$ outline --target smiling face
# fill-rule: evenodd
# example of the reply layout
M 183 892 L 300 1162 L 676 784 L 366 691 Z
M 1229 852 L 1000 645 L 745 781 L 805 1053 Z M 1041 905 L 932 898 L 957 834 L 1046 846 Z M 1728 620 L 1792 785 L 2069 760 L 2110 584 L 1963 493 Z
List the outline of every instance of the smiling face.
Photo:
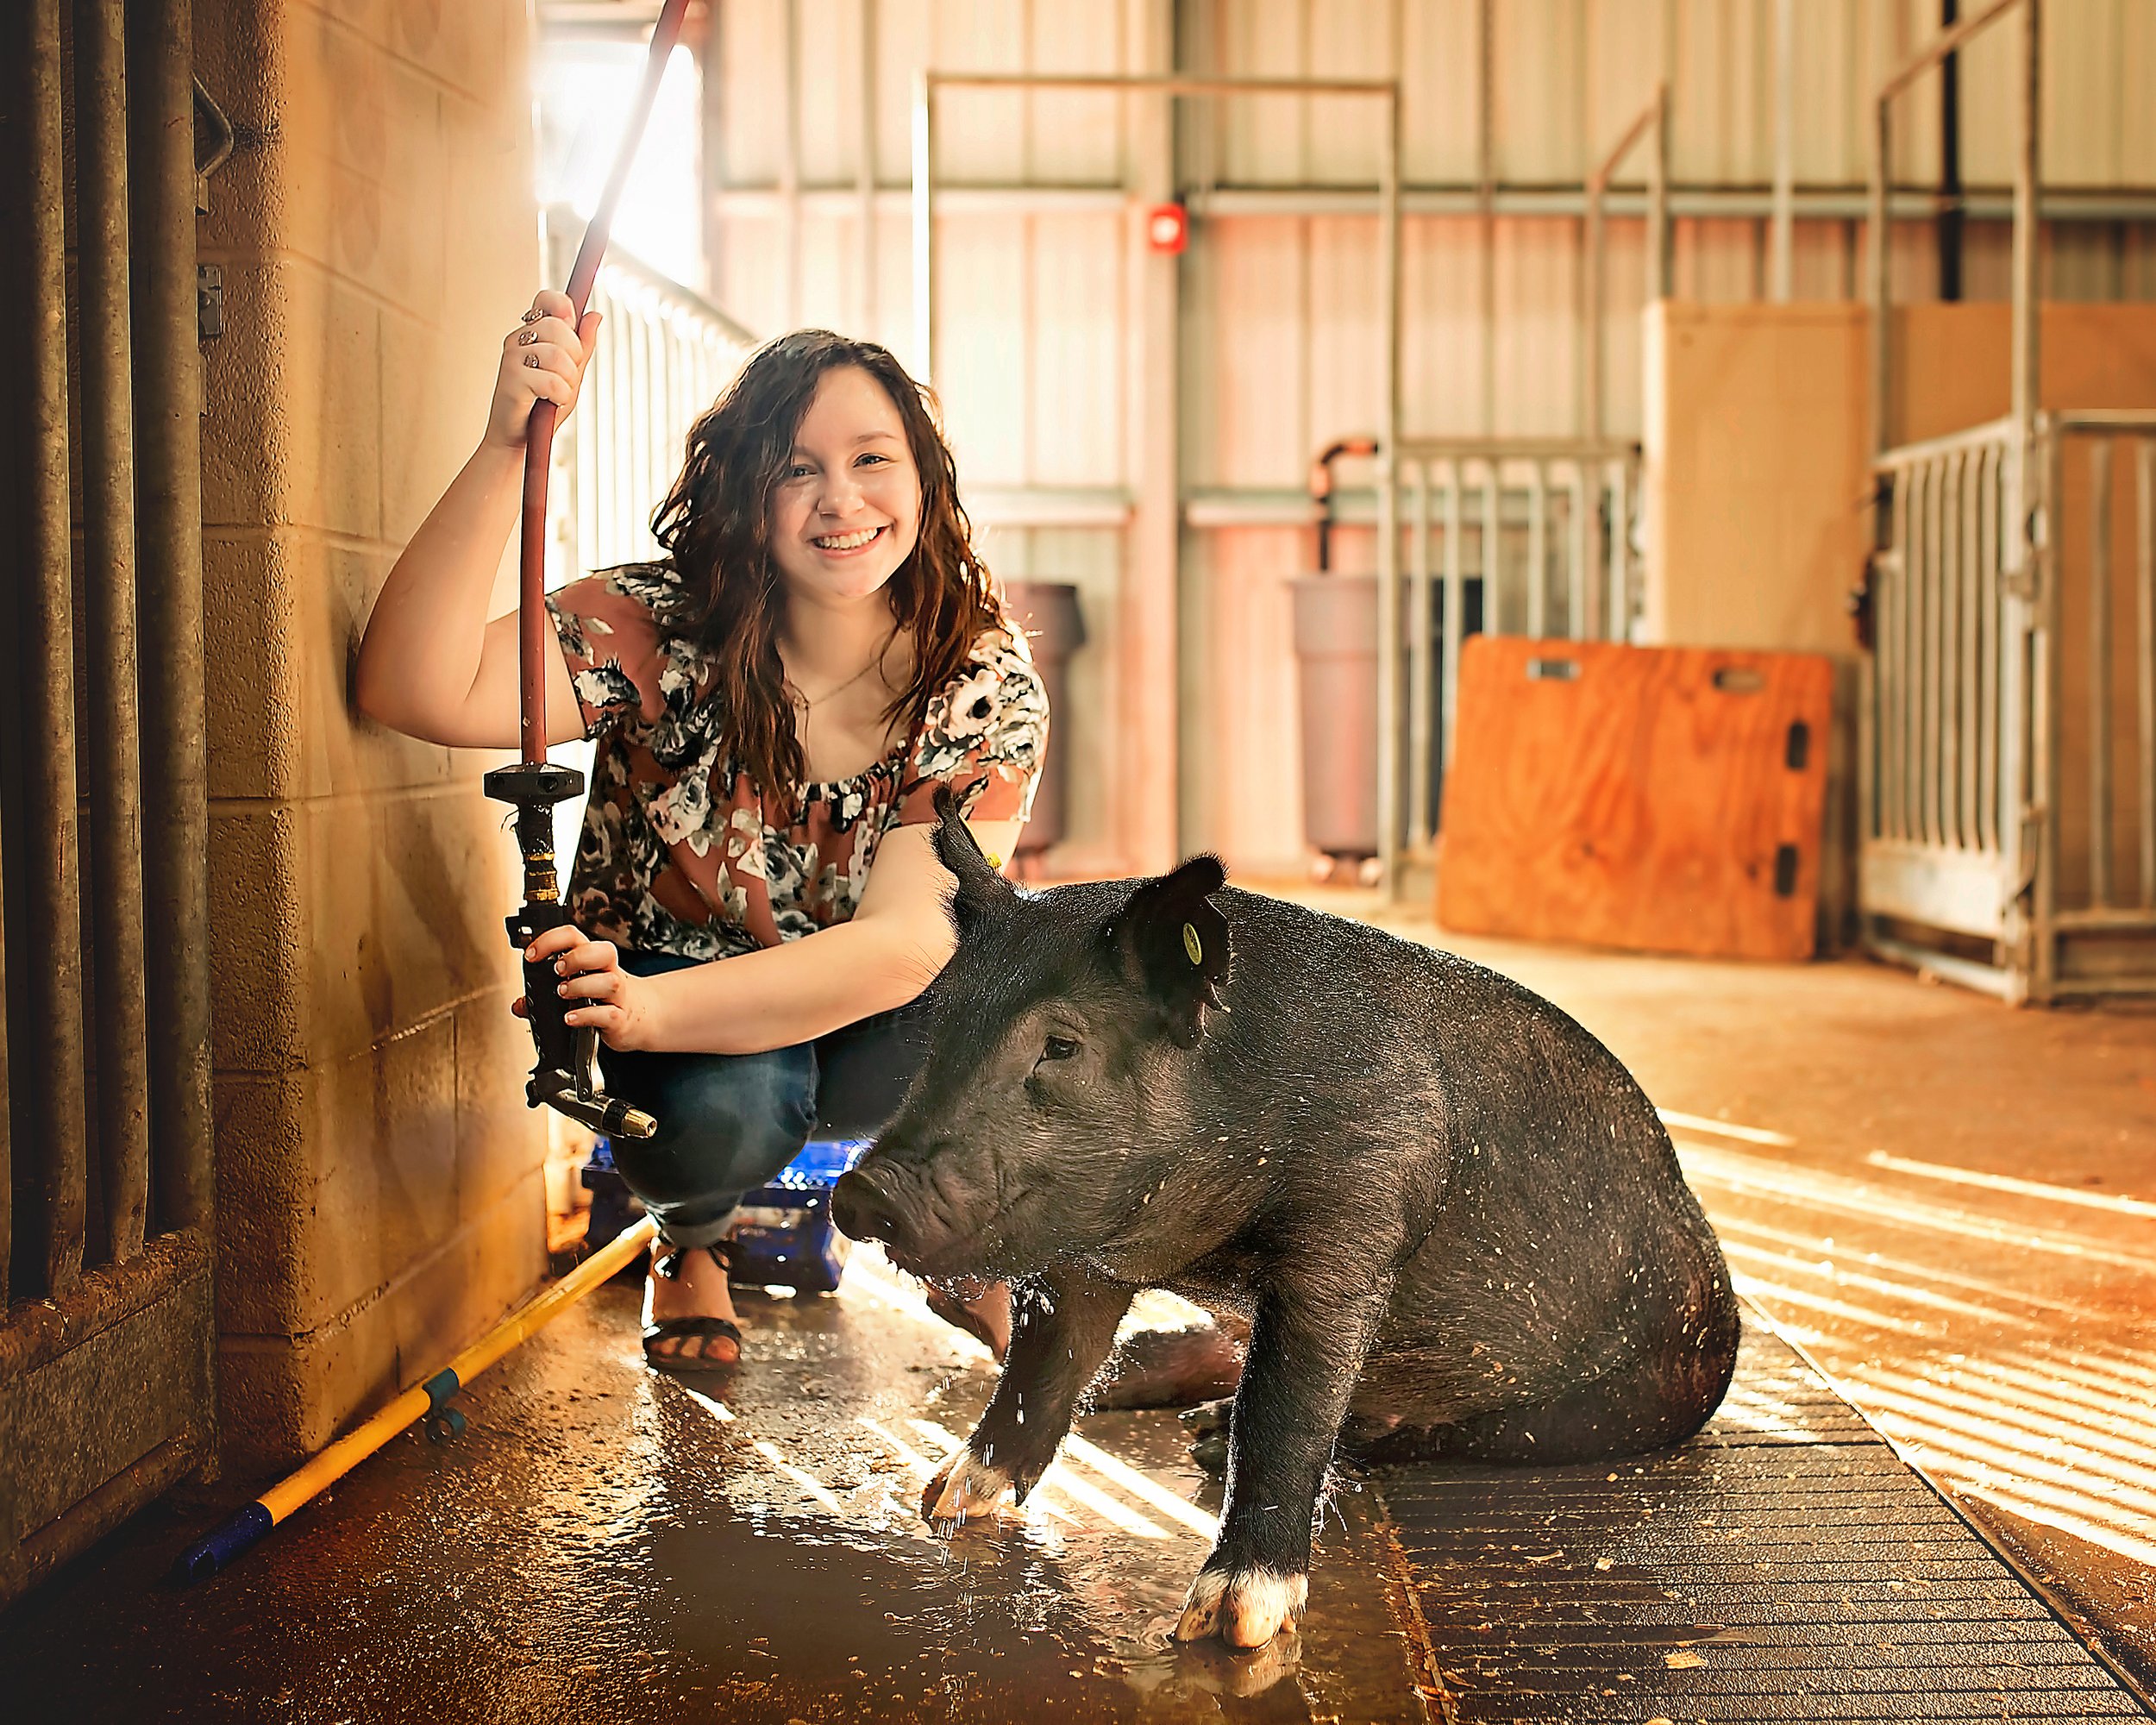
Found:
M 914 550 L 921 525 L 922 480 L 898 407 L 876 378 L 858 366 L 844 365 L 824 373 L 799 427 L 789 461 L 772 495 L 768 527 L 769 547 L 792 597 L 814 603 L 849 603 L 879 593 Z

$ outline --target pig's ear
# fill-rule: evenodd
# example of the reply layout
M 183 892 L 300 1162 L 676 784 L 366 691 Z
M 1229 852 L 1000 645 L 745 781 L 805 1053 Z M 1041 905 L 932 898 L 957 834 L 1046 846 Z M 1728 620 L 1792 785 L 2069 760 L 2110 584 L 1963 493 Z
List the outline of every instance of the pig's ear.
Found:
M 1195 1046 L 1202 1034 L 1206 1007 L 1225 1010 L 1223 990 L 1231 966 L 1227 919 L 1210 899 L 1225 883 L 1225 869 L 1216 856 L 1202 856 L 1186 862 L 1172 874 L 1140 884 L 1108 925 L 1107 937 L 1125 972 L 1153 997 L 1175 1040 L 1186 1048 Z
M 956 877 L 958 884 L 952 900 L 952 913 L 962 931 L 969 919 L 1012 896 L 1012 888 L 985 856 L 958 811 L 956 798 L 948 785 L 939 785 L 933 794 L 933 806 L 939 820 L 934 837 L 935 849 L 943 866 Z

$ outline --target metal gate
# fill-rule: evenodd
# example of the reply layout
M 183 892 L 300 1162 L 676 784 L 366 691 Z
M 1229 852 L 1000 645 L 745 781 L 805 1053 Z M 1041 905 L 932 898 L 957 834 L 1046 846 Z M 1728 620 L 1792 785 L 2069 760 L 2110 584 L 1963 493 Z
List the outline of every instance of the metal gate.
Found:
M 1861 707 L 1858 911 L 1870 949 L 2017 1002 L 2156 991 L 2156 411 L 2040 411 L 2039 241 L 2041 39 L 2040 0 L 2001 0 L 1937 36 L 1883 83 L 1874 98 L 1868 267 L 1877 536 L 1864 594 L 1872 649 Z M 1891 313 L 1886 260 L 1892 101 L 1978 33 L 2010 14 L 2019 25 L 2021 106 L 2014 198 L 2010 415 L 1928 442 L 1889 448 Z
M 2011 419 L 1890 452 L 1877 463 L 1887 526 L 1870 581 L 1873 650 L 1865 704 L 1859 901 L 1872 949 L 2015 1001 L 2156 991 L 2156 412 L 2085 411 L 2039 415 L 2031 448 L 2029 502 L 2037 539 L 2020 571 L 2009 568 L 2014 539 L 2008 498 L 2016 435 Z
M 66 58 L 61 0 L 23 0 L 0 9 L 0 262 L 19 317 L 15 361 L 0 378 L 0 553 L 6 560 L 17 710 L 0 724 L 0 825 L 7 1006 L 0 1120 L 0 1602 L 10 1597 L 215 1453 L 205 768 L 198 422 L 196 105 L 189 0 L 73 0 Z

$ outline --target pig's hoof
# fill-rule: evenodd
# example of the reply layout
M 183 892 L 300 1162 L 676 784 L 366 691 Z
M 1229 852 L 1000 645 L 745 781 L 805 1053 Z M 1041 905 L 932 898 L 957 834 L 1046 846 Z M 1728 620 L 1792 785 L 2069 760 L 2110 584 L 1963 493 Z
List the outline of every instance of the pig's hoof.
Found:
M 1232 1646 L 1247 1648 L 1263 1646 L 1300 1616 L 1307 1603 L 1307 1578 L 1304 1574 L 1283 1575 L 1263 1567 L 1236 1571 L 1205 1570 L 1194 1580 L 1174 1634 L 1176 1640 L 1189 1641 L 1218 1635 Z
M 979 1460 L 969 1446 L 961 1446 L 943 1465 L 924 1487 L 922 1500 L 923 1516 L 932 1523 L 961 1522 L 968 1518 L 993 1516 L 1013 1483 L 1010 1472 Z

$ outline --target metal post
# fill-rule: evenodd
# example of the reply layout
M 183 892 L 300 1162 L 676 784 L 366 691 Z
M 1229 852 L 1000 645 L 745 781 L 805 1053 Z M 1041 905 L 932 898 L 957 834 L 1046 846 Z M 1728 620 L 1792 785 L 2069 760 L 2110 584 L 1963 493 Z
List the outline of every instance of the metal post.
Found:
M 1464 601 L 1462 547 L 1463 514 L 1461 505 L 1462 467 L 1457 457 L 1446 461 L 1445 536 L 1444 568 L 1443 650 L 1439 747 L 1440 768 L 1448 774 L 1451 766 L 1459 672 L 1464 627 Z
M 2112 452 L 2110 437 L 2099 432 L 2090 441 L 2091 530 L 2088 616 L 2090 750 L 2090 893 L 2091 907 L 2106 907 L 2112 900 L 2111 857 L 2113 815 L 2112 683 Z
M 1546 514 L 1548 503 L 1545 465 L 1539 459 L 1532 463 L 1529 492 L 1530 514 L 1527 555 L 1527 634 L 1533 638 L 1546 638 L 1547 573 Z
M 1598 442 L 1604 436 L 1606 422 L 1605 386 L 1607 333 L 1606 239 L 1603 200 L 1605 185 L 1600 172 L 1590 178 L 1586 191 L 1586 260 L 1583 416 L 1587 436 Z
M 2031 785 L 2028 802 L 2013 813 L 2017 869 L 2029 819 L 2041 822 L 2032 882 L 2030 986 L 2039 1000 L 2049 998 L 2055 963 L 2052 923 L 2056 901 L 2058 849 L 2056 699 L 2059 661 L 2058 578 L 2044 499 L 2039 497 L 2037 478 L 2040 364 L 2039 285 L 2041 86 L 2041 13 L 2039 0 L 2021 0 L 2024 53 L 2021 130 L 2014 190 L 2011 384 L 2014 460 L 2009 471 L 2007 513 L 2012 571 L 2025 593 L 2034 585 L 2035 605 L 2026 616 L 2037 630 L 2030 659 L 2036 686 L 2029 693 Z M 2050 498 L 2055 500 L 2059 450 L 2054 446 L 2050 466 Z
M 1887 179 L 1891 143 L 1890 94 L 1883 93 L 1875 99 L 1867 225 L 1867 300 L 1871 308 L 1868 333 L 1870 381 L 1869 408 L 1871 447 L 1875 457 L 1884 454 L 1891 445 L 1889 416 L 1890 294 Z
M 143 882 L 154 1222 L 176 1229 L 208 1221 L 212 1211 L 207 809 L 199 427 L 201 383 L 196 322 L 191 0 L 136 0 L 129 42 L 131 237 L 135 263 L 137 531 L 139 629 L 153 649 L 142 669 Z
M 1648 198 L 1648 300 L 1668 298 L 1673 294 L 1673 238 L 1669 215 L 1669 192 L 1670 148 L 1670 103 L 1667 84 L 1658 86 L 1654 113 L 1655 140 Z
M 78 278 L 79 303 L 85 658 L 90 673 L 88 768 L 97 1133 L 104 1215 L 103 1256 L 110 1263 L 124 1263 L 143 1246 L 148 1201 L 148 1084 L 141 891 L 133 440 L 126 152 L 127 93 L 123 0 L 78 0 L 75 9 Z
M 1432 686 L 1430 555 L 1430 464 L 1422 459 L 1414 461 L 1410 519 L 1409 618 L 1408 822 L 1411 845 L 1418 849 L 1426 848 L 1432 836 L 1432 812 L 1430 801 Z
M 16 1021 L 23 1034 L 13 1076 L 30 1093 L 22 1116 L 35 1149 L 43 1293 L 55 1297 L 71 1291 L 81 1276 L 85 1241 L 87 1176 L 78 881 L 66 319 L 61 122 L 62 92 L 60 0 L 28 0 L 31 9 L 24 74 L 28 290 L 20 348 L 30 417 L 27 471 L 19 481 L 23 514 L 22 720 L 35 746 L 23 751 L 23 837 L 28 841 L 21 874 L 29 898 L 18 926 L 28 935 L 19 972 L 26 1011 Z
M 1793 296 L 1794 110 L 1796 0 L 1776 0 L 1775 122 L 1772 211 L 1770 225 L 1769 293 L 1774 303 L 1788 303 Z
M 2135 441 L 2136 580 L 2137 607 L 2136 662 L 2139 756 L 2142 777 L 2139 791 L 2140 905 L 2156 910 L 2156 437 L 2144 436 Z
M 1503 633 L 1505 611 L 1501 589 L 1501 479 L 1496 460 L 1491 459 L 1483 462 L 1481 536 L 1483 591 L 1482 622 L 1485 633 Z
M 1401 391 L 1399 356 L 1401 336 L 1400 109 L 1396 85 L 1387 93 L 1380 183 L 1379 239 L 1380 261 L 1379 373 L 1384 388 L 1376 465 L 1379 505 L 1377 573 L 1380 602 L 1378 617 L 1379 677 L 1378 812 L 1381 875 L 1388 899 L 1396 899 L 1400 889 L 1399 727 L 1401 665 L 1399 662 L 1398 471 Z

